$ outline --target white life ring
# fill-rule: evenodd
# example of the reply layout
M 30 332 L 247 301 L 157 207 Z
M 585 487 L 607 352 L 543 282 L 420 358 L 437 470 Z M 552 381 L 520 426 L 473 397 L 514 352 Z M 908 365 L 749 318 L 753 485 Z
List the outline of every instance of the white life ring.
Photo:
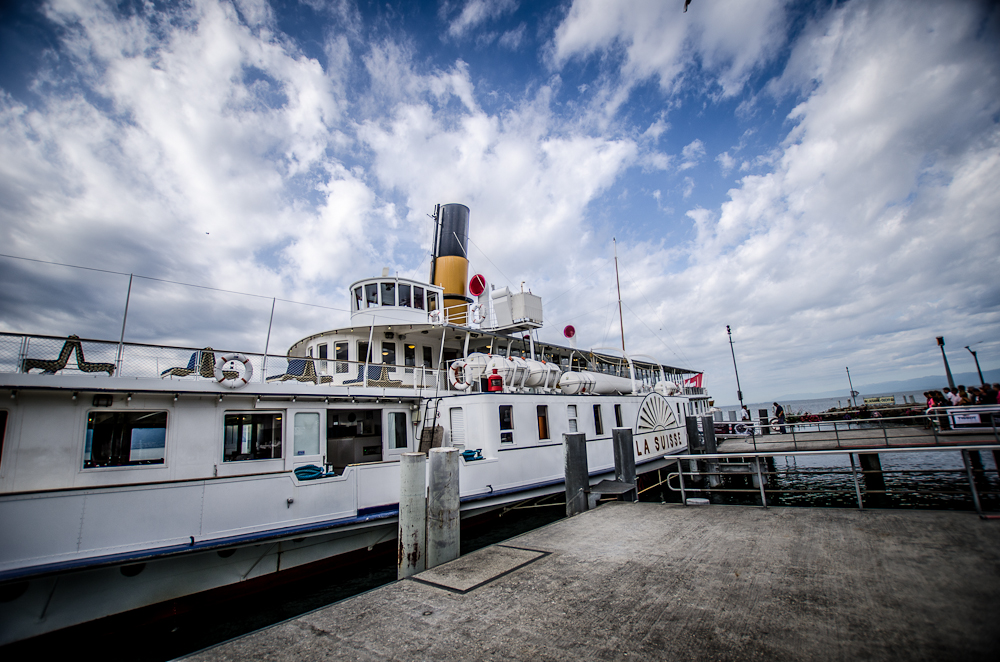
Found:
M 250 359 L 241 354 L 236 353 L 221 356 L 216 363 L 214 369 L 214 375 L 218 383 L 226 385 L 232 388 L 240 388 L 246 385 L 251 380 L 253 373 L 253 368 Z M 233 361 L 243 363 L 244 369 L 242 376 L 227 382 L 223 369 L 226 364 Z
M 483 304 L 475 304 L 471 309 L 471 319 L 472 323 L 476 324 L 480 324 L 485 321 L 485 312 Z
M 464 380 L 464 374 L 466 365 L 464 361 L 455 361 L 449 369 L 449 380 L 452 388 L 463 391 L 469 389 L 470 384 Z M 462 380 L 459 379 L 459 371 L 462 371 Z
M 436 325 L 442 323 L 442 312 L 439 310 L 434 310 L 429 313 L 429 319 L 430 323 Z

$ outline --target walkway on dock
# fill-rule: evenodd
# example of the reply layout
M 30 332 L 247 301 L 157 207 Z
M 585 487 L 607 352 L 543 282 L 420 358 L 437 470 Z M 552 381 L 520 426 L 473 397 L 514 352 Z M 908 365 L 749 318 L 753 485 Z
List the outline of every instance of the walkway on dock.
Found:
M 595 660 L 929 660 L 1000 660 L 1000 523 L 965 512 L 701 506 L 614 502 L 468 555 L 434 569 L 191 656 L 202 662 L 244 659 L 293 660 L 529 660 L 533 662 Z

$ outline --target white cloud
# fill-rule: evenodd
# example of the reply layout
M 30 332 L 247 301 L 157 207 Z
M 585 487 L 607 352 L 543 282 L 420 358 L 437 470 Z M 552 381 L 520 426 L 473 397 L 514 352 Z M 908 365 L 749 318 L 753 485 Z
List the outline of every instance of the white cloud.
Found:
M 705 148 L 703 143 L 700 139 L 696 139 L 682 149 L 682 155 L 683 161 L 679 167 L 681 171 L 689 169 L 698 165 L 705 156 Z
M 720 165 L 723 176 L 728 176 L 728 175 L 736 165 L 736 161 L 727 151 L 717 155 L 716 160 Z
M 480 25 L 486 22 L 516 11 L 519 3 L 515 0 L 467 0 L 458 16 L 449 23 L 448 34 L 454 37 L 462 37 Z

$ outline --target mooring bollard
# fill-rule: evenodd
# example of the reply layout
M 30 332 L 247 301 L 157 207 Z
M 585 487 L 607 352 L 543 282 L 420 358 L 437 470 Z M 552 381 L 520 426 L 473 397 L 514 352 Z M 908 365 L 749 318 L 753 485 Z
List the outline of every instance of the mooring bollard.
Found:
M 702 416 L 702 422 L 705 453 L 714 454 L 718 452 L 714 430 L 714 419 L 710 416 Z M 709 487 L 718 487 L 721 483 L 721 479 L 718 473 L 718 460 L 713 459 L 706 462 L 707 478 Z
M 430 475 L 427 506 L 426 567 L 429 569 L 458 558 L 460 550 L 460 514 L 458 449 L 447 448 L 432 448 L 429 453 Z
M 397 579 L 402 579 L 423 571 L 426 564 L 427 500 L 426 455 L 423 453 L 403 453 L 400 459 L 401 474 L 399 511 Z
M 613 436 L 613 444 L 615 467 L 615 480 L 624 483 L 630 484 L 636 487 L 622 495 L 622 500 L 628 502 L 637 502 L 636 470 L 632 431 L 630 428 L 615 428 L 612 430 Z
M 565 480 L 566 498 L 566 511 L 567 517 L 589 510 L 587 494 L 589 486 L 589 472 L 587 456 L 586 437 L 584 433 L 564 433 Z
M 695 453 L 700 451 L 703 447 L 699 434 L 697 417 L 693 416 L 689 416 L 685 418 L 685 423 L 687 435 L 688 449 L 689 453 Z
M 761 430 L 761 435 L 768 435 L 771 431 L 768 422 L 769 410 L 765 409 L 759 409 L 758 413 Z

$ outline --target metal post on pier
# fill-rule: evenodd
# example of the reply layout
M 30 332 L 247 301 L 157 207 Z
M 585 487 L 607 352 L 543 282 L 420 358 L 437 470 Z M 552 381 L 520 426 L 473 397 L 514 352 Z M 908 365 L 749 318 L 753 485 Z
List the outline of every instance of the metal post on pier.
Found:
M 589 507 L 588 496 L 589 474 L 585 433 L 564 433 L 565 482 L 566 498 L 566 513 L 568 517 L 587 511 Z
M 714 454 L 718 452 L 714 430 L 714 418 L 711 416 L 703 416 L 702 423 L 705 452 L 708 454 Z M 706 464 L 708 483 L 709 487 L 718 487 L 721 483 L 721 479 L 718 473 L 718 460 L 709 460 Z
M 402 579 L 423 571 L 426 566 L 427 504 L 427 485 L 426 470 L 427 458 L 424 453 L 403 453 L 400 458 L 401 481 L 400 485 L 397 570 L 397 578 Z
M 432 448 L 429 452 L 430 475 L 427 505 L 426 567 L 429 569 L 458 558 L 460 550 L 460 530 L 459 465 L 458 461 L 459 451 L 455 448 Z
M 615 481 L 636 486 L 636 475 L 635 454 L 633 448 L 632 428 L 615 428 L 612 430 L 615 467 Z M 622 500 L 628 502 L 637 502 L 638 489 L 634 486 L 631 490 L 622 494 Z
M 688 449 L 690 454 L 698 451 L 704 447 L 699 436 L 698 423 L 697 417 L 693 416 L 688 416 L 685 420 L 686 429 L 688 440 Z
M 768 422 L 769 410 L 765 409 L 759 409 L 758 414 L 760 422 L 761 430 L 761 435 L 768 435 L 771 431 Z

